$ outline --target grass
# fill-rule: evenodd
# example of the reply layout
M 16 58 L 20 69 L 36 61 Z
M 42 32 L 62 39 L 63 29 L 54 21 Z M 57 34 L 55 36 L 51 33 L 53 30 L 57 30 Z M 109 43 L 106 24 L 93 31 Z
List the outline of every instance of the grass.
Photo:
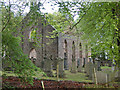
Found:
M 86 80 L 89 78 L 85 77 L 85 73 L 78 73 L 80 72 L 74 73 L 69 72 L 71 71 L 65 70 L 65 78 L 59 78 L 59 80 L 68 80 L 72 81 L 85 82 L 93 82 L 90 80 Z M 37 75 L 32 77 L 35 77 L 39 79 L 46 79 L 53 80 L 57 80 L 57 78 L 55 77 L 46 77 L 42 75 L 42 73 L 36 71 L 35 74 Z M 6 72 L 2 72 L 2 76 L 4 74 L 6 74 L 6 76 L 17 76 L 11 71 L 4 71 Z M 57 71 L 53 71 L 53 72 L 55 76 L 55 72 Z M 1 73 L 1 70 L 0 72 Z
M 88 77 L 85 77 L 85 73 L 81 73 L 77 72 L 78 73 L 72 73 L 68 70 L 65 70 L 65 78 L 59 78 L 59 80 L 68 80 L 82 82 L 92 82 L 92 80 L 88 80 L 87 81 Z M 57 80 L 57 78 L 56 77 L 48 77 L 42 76 L 44 75 L 40 72 L 36 71 L 35 72 L 36 75 L 32 77 L 35 77 L 39 79 L 46 79 L 53 80 Z M 102 72 L 110 74 L 111 72 L 111 67 L 106 66 L 102 66 L 102 68 L 101 66 Z M 5 74 L 8 76 L 16 76 L 12 71 L 8 71 L 2 72 L 0 70 L 0 73 L 2 73 L 2 75 Z M 55 76 L 56 71 L 54 69 L 53 72 L 54 76 Z
M 111 69 L 113 67 L 103 66 L 102 65 L 101 69 Z
M 71 71 L 65 70 L 65 78 L 59 78 L 59 80 L 68 80 L 72 81 L 85 82 L 93 82 L 90 80 L 86 80 L 89 78 L 85 77 L 85 73 L 78 73 L 80 72 L 74 73 L 69 72 Z M 49 77 L 45 78 L 47 77 L 42 77 L 42 79 L 48 79 L 53 80 L 57 80 L 57 78 L 55 77 Z M 55 71 L 54 70 L 54 72 L 55 72 Z

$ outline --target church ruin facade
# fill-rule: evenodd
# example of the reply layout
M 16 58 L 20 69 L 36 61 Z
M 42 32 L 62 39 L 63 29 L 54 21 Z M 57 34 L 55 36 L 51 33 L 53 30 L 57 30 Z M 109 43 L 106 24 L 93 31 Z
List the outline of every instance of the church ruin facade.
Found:
M 77 69 L 79 66 L 83 66 L 84 67 L 87 62 L 89 62 L 90 59 L 91 61 L 91 57 L 88 57 L 91 55 L 91 51 L 89 46 L 87 45 L 85 40 L 81 40 L 81 38 L 74 35 L 72 35 L 68 33 L 61 33 L 57 34 L 54 38 L 49 37 L 53 34 L 50 34 L 56 29 L 50 25 L 47 21 L 40 17 L 36 19 L 36 21 L 30 26 L 28 25 L 30 21 L 30 16 L 29 18 L 30 12 L 23 20 L 21 24 L 21 26 L 18 31 L 19 31 L 17 35 L 18 37 L 20 32 L 21 36 L 22 34 L 21 41 L 21 46 L 24 53 L 24 54 L 28 55 L 28 56 L 31 60 L 37 67 L 44 68 L 44 65 L 42 64 L 45 64 L 44 61 L 45 58 L 48 58 L 52 60 L 52 69 L 55 69 L 55 64 L 54 60 L 57 58 L 59 58 L 63 59 L 63 69 L 66 70 L 70 70 L 72 66 L 73 61 L 75 66 Z M 35 35 L 32 35 L 33 34 Z M 35 37 L 32 37 L 33 36 Z

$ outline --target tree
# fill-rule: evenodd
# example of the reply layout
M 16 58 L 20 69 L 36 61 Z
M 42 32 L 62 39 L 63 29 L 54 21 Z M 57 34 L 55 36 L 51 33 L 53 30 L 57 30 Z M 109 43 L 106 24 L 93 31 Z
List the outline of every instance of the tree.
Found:
M 77 27 L 77 33 L 81 34 L 82 38 L 88 40 L 89 44 L 91 44 L 91 48 L 96 50 L 94 51 L 98 51 L 97 52 L 93 53 L 96 55 L 100 53 L 96 53 L 99 52 L 104 51 L 107 53 L 110 60 L 115 60 L 118 68 L 120 68 L 120 34 L 120 11 L 119 13 L 120 2 L 89 2 L 91 3 L 84 2 L 80 1 L 82 2 L 63 2 L 59 4 L 61 9 L 61 7 L 62 7 L 64 11 L 62 12 L 66 12 L 68 15 L 70 11 L 76 10 L 79 16 L 78 20 L 76 22 L 71 28 L 72 29 Z M 71 10 L 68 8 L 73 7 L 77 7 L 78 4 L 80 6 L 76 9 Z M 65 4 L 62 4 L 63 3 Z
M 98 3 L 92 3 L 91 9 L 87 12 L 84 18 L 80 23 L 78 27 L 82 28 L 79 30 L 84 33 L 83 35 L 87 40 L 88 38 L 91 44 L 92 44 L 93 48 L 97 45 L 97 48 L 94 49 L 97 49 L 99 51 L 105 50 L 105 52 L 107 52 L 109 56 L 109 59 L 115 59 L 119 64 L 119 58 L 118 56 L 120 52 L 119 52 L 118 48 L 119 48 L 117 39 L 118 37 L 117 33 L 118 33 L 119 30 L 118 25 L 119 19 L 116 15 L 112 10 L 115 9 L 117 9 L 117 5 L 120 3 L 114 2 L 116 3 L 111 2 L 113 3 L 100 3 L 96 2 Z
M 64 31 L 65 31 L 70 27 L 73 22 L 72 19 L 73 21 L 73 17 L 71 20 L 63 14 L 62 14 L 59 12 L 55 12 L 52 14 L 48 14 L 47 13 L 46 18 L 50 25 L 52 25 L 56 30 L 55 29 L 52 33 L 53 35 L 50 36 L 54 38 L 56 35 L 54 34 L 58 33 L 59 34 L 60 33 L 64 33 Z
M 27 55 L 24 55 L 24 54 L 21 47 L 20 46 L 21 39 L 20 36 L 16 37 L 15 35 L 17 31 L 17 28 L 21 27 L 20 21 L 21 22 L 23 18 L 23 16 L 21 16 L 21 12 L 20 11 L 20 16 L 18 15 L 14 15 L 16 14 L 15 12 L 11 10 L 12 5 L 9 0 L 9 5 L 5 5 L 4 1 L 2 4 L 2 25 L 3 23 L 2 32 L 2 63 L 5 64 L 9 65 L 9 66 L 16 75 L 22 78 L 22 80 L 26 81 L 32 84 L 33 80 L 32 76 L 36 75 L 35 74 L 34 71 L 37 70 L 40 72 L 41 72 L 40 68 L 36 67 L 29 59 Z M 33 35 L 34 37 L 34 34 Z

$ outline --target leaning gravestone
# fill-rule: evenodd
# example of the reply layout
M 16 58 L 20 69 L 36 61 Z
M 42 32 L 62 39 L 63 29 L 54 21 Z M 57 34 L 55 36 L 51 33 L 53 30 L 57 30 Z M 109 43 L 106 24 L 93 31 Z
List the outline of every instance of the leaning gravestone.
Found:
M 46 76 L 53 77 L 52 68 L 52 60 L 49 58 L 44 57 L 44 70 L 43 68 L 44 72 L 48 75 Z

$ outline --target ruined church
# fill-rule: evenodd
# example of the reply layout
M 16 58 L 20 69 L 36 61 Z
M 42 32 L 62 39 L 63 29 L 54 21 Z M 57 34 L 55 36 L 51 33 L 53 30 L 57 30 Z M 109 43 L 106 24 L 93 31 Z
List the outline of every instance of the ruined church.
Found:
M 88 42 L 85 40 L 81 40 L 81 38 L 74 35 L 68 32 L 63 33 L 59 33 L 53 38 L 49 37 L 53 34 L 50 33 L 52 32 L 56 29 L 54 27 L 47 22 L 48 21 L 44 19 L 44 17 L 37 15 L 37 17 L 31 17 L 33 13 L 30 12 L 22 21 L 21 23 L 21 27 L 19 28 L 17 36 L 19 35 L 19 33 L 22 35 L 21 40 L 21 46 L 24 53 L 24 54 L 28 55 L 28 56 L 30 59 L 36 66 L 44 69 L 45 66 L 54 69 L 56 69 L 56 64 L 57 58 L 63 59 L 62 60 L 62 66 L 61 66 L 63 70 L 71 70 L 72 68 L 73 63 L 74 65 L 74 67 L 76 71 L 79 66 L 80 66 L 84 67 L 86 63 L 90 61 L 91 59 L 91 57 L 89 57 L 91 54 L 90 46 L 89 46 L 86 44 L 84 44 Z M 34 18 L 34 22 L 33 22 L 31 18 Z M 32 37 L 33 35 L 31 34 L 34 34 L 34 37 Z M 47 59 L 47 62 L 44 61 Z M 35 37 L 36 39 L 33 38 Z M 30 24 L 32 25 L 29 25 Z

